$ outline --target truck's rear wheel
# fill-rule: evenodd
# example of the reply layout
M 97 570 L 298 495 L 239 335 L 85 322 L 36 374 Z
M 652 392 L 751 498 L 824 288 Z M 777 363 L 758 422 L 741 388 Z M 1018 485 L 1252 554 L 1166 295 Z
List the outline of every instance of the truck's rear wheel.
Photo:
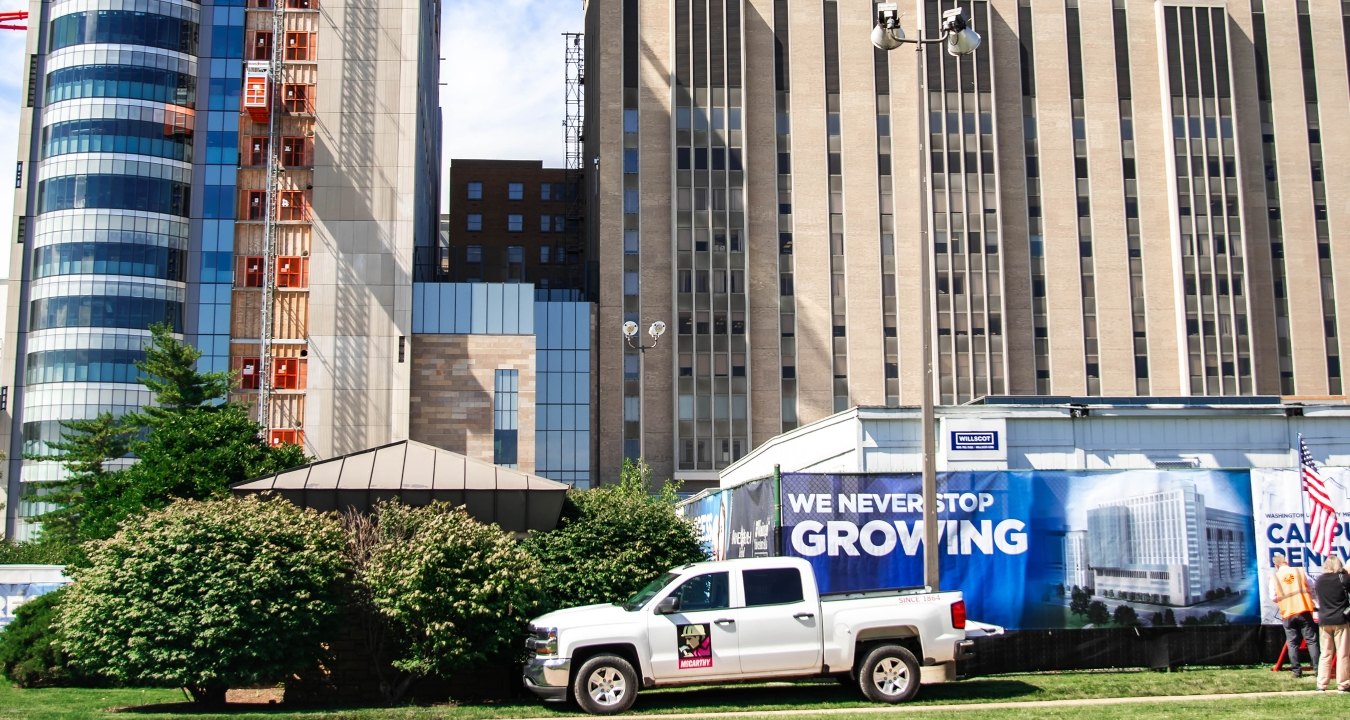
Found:
M 873 648 L 865 657 L 859 669 L 858 680 L 861 691 L 868 699 L 876 702 L 897 703 L 912 699 L 917 692 L 920 682 L 919 665 L 913 654 L 904 646 L 887 644 Z
M 616 655 L 602 654 L 591 658 L 581 665 L 573 677 L 572 686 L 573 695 L 579 707 L 587 713 L 604 715 L 624 712 L 633 705 L 638 688 L 637 677 L 632 665 L 626 660 Z

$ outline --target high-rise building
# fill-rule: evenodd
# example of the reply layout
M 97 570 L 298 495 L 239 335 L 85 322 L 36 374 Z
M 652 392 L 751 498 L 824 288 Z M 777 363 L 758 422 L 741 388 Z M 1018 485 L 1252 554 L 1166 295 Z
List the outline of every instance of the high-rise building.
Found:
M 414 250 L 437 243 L 439 3 L 331 0 L 227 0 L 213 2 L 108 0 L 98 5 L 59 0 L 33 6 L 20 137 L 16 232 L 0 376 L 7 417 L 0 427 L 7 453 L 7 535 L 26 537 L 29 517 L 42 510 L 39 488 L 61 471 L 54 463 L 22 460 L 61 435 L 60 420 L 131 411 L 148 401 L 135 371 L 153 322 L 167 323 L 204 352 L 203 370 L 239 370 L 241 388 L 235 399 L 252 404 L 274 442 L 295 442 L 321 458 L 407 438 L 410 377 L 405 345 L 411 329 Z
M 1350 124 L 1347 10 L 1341 3 L 1286 0 L 925 0 L 901 3 L 906 34 L 931 36 L 944 12 L 960 4 L 985 42 L 975 54 L 954 58 L 939 45 L 887 53 L 871 46 L 874 3 L 782 0 L 644 3 L 633 0 L 587 0 L 586 158 L 589 232 L 601 260 L 597 330 L 598 376 L 624 379 L 598 388 L 599 468 L 612 474 L 623 456 L 645 456 L 657 472 L 700 484 L 770 437 L 854 405 L 919 405 L 924 372 L 921 312 L 931 306 L 934 383 L 938 402 L 957 405 L 985 395 L 1344 395 L 1341 356 L 1350 331 L 1336 269 L 1350 262 L 1350 209 L 1327 200 L 1350 185 L 1350 170 L 1329 163 L 1350 135 L 1322 131 Z M 626 347 L 618 329 L 626 321 L 667 323 L 672 331 L 649 351 Z M 929 303 L 921 297 L 921 252 L 931 261 Z

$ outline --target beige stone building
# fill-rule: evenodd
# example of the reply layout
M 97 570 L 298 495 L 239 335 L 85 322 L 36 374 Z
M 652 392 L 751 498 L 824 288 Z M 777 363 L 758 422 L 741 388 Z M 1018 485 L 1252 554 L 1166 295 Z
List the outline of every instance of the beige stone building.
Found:
M 587 0 L 588 228 L 602 264 L 596 342 L 598 389 L 599 469 L 611 474 L 624 456 L 644 455 L 659 475 L 683 478 L 695 489 L 770 436 L 855 405 L 917 405 L 922 385 L 920 253 L 929 255 L 934 384 L 941 404 L 960 404 L 985 395 L 1138 396 L 1343 395 L 1342 351 L 1350 318 L 1337 312 L 1350 285 L 1335 276 L 1350 259 L 1350 208 L 1344 204 L 1350 171 L 1335 168 L 1350 120 L 1346 8 L 1330 0 L 964 0 L 966 13 L 985 42 L 975 54 L 956 59 L 937 46 L 884 53 L 869 44 L 874 5 L 869 2 L 777 0 L 651 3 L 634 0 Z M 908 37 L 934 29 L 952 0 L 900 2 Z M 667 322 L 671 331 L 651 350 L 629 349 L 618 331 L 624 320 Z

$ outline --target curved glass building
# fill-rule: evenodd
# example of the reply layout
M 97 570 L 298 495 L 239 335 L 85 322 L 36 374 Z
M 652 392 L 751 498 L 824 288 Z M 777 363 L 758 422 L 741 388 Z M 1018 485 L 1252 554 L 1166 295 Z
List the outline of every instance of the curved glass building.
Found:
M 151 400 L 135 369 L 155 323 L 167 323 L 204 354 L 198 366 L 205 371 L 241 370 L 241 385 L 231 399 L 254 408 L 273 442 L 297 442 L 320 458 L 407 438 L 408 367 L 400 350 L 410 332 L 411 259 L 414 244 L 435 242 L 438 144 L 428 141 L 434 123 L 438 2 L 399 14 L 391 0 L 261 0 L 54 0 L 34 5 L 19 137 L 14 240 L 0 375 L 0 447 L 5 452 L 3 536 L 30 538 L 43 511 L 43 484 L 60 478 L 61 466 L 40 459 L 63 434 L 62 421 L 135 411 Z M 245 64 L 275 63 L 263 112 L 241 113 Z M 377 84 L 377 67 L 418 81 Z M 275 155 L 276 196 L 267 195 L 268 153 Z M 391 43 L 377 28 L 418 42 Z
M 10 444 L 26 457 L 21 470 L 25 484 L 57 479 L 60 466 L 32 459 L 62 435 L 61 420 L 132 411 L 150 400 L 135 370 L 152 323 L 167 323 L 183 333 L 188 292 L 187 262 L 190 240 L 195 125 L 202 9 L 195 3 L 166 0 L 59 0 L 46 6 L 31 78 L 41 85 L 28 90 L 32 108 L 27 185 L 30 189 L 24 253 L 22 306 L 27 310 L 20 347 L 23 381 L 11 407 L 22 442 Z M 20 519 L 43 512 L 40 491 L 9 498 Z M 20 539 L 29 533 L 21 520 L 12 533 Z

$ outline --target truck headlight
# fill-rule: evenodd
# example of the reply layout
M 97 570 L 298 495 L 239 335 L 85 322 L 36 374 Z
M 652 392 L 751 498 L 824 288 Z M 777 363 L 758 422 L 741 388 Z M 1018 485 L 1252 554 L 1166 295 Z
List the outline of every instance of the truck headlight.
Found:
M 557 628 L 549 628 L 531 627 L 531 635 L 527 640 L 527 649 L 532 650 L 536 656 L 550 656 L 558 654 Z

